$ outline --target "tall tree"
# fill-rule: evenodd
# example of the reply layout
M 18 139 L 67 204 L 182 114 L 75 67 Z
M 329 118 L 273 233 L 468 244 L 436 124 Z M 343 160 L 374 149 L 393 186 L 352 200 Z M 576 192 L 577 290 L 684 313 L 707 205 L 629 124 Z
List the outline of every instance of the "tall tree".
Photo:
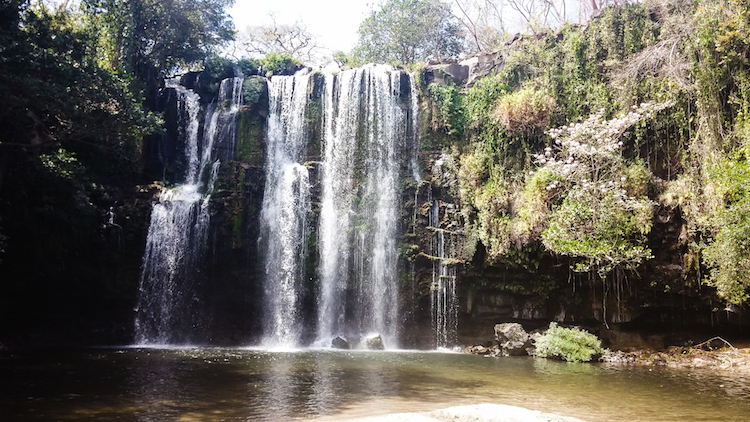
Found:
M 101 58 L 114 69 L 132 74 L 146 90 L 152 88 L 165 76 L 179 67 L 188 68 L 202 61 L 234 37 L 234 26 L 225 10 L 233 4 L 234 0 L 83 0 L 94 24 L 100 29 L 101 43 L 105 48 Z
M 251 56 L 262 56 L 268 53 L 286 54 L 293 58 L 300 60 L 306 63 L 312 63 L 316 61 L 322 52 L 318 44 L 316 36 L 309 31 L 305 23 L 301 21 L 297 21 L 292 24 L 277 24 L 275 17 L 271 15 L 271 25 L 249 26 L 239 34 L 240 48 Z
M 135 150 L 132 140 L 154 128 L 155 120 L 144 111 L 121 76 L 99 66 L 95 57 L 96 39 L 89 29 L 81 25 L 80 16 L 63 9 L 53 12 L 42 6 L 28 7 L 27 2 L 16 2 L 15 6 L 2 8 L 1 52 L 0 71 L 4 76 L 0 81 L 0 119 L 5 130 L 0 140 L 0 147 L 25 146 L 43 147 L 73 142 L 94 142 L 112 148 L 126 147 Z
M 467 38 L 468 49 L 473 52 L 480 52 L 490 50 L 499 46 L 502 41 L 506 31 L 501 10 L 502 6 L 498 0 L 454 0 L 453 4 L 457 7 L 454 12 L 457 18 L 469 34 Z
M 517 12 L 529 30 L 534 33 L 538 30 L 557 26 L 562 24 L 567 21 L 567 6 L 568 0 L 507 0 L 510 7 Z M 592 0 L 592 4 L 596 5 L 610 0 Z
M 36 324 L 28 316 L 39 314 L 41 322 L 64 329 L 65 323 L 59 322 L 66 309 L 90 309 L 87 304 L 105 301 L 102 291 L 116 285 L 105 280 L 118 271 L 109 265 L 113 272 L 105 276 L 97 270 L 126 255 L 137 269 L 138 257 L 122 250 L 108 249 L 106 240 L 112 232 L 102 226 L 103 213 L 131 191 L 138 174 L 142 137 L 156 129 L 157 119 L 142 107 L 141 98 L 130 90 L 131 84 L 123 75 L 101 66 L 97 59 L 98 39 L 80 12 L 62 7 L 50 11 L 42 2 L 4 1 L 0 3 L 0 124 L 0 240 L 0 297 L 0 333 L 21 332 Z
M 450 8 L 450 4 L 435 0 L 386 0 L 378 10 L 373 10 L 370 16 L 359 27 L 359 41 L 354 53 L 360 61 L 382 62 L 406 65 L 417 61 L 457 56 L 464 49 L 464 39 L 460 26 Z

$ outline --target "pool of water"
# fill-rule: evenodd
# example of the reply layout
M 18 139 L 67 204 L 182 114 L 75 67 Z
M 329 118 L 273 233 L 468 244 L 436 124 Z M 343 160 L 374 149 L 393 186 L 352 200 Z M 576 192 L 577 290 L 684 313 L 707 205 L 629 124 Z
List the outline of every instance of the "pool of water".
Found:
M 405 351 L 381 352 L 314 350 L 288 351 L 212 348 L 157 349 L 117 348 L 38 352 L 0 357 L 0 419 L 18 421 L 54 421 L 96 420 L 153 421 L 157 420 L 211 421 L 228 420 L 269 421 L 304 419 L 326 421 L 402 412 L 419 412 L 466 404 L 491 403 L 512 405 L 594 421 L 691 421 L 750 420 L 750 379 L 741 375 L 708 371 L 614 366 L 602 364 L 572 364 L 533 358 L 485 358 L 471 355 Z

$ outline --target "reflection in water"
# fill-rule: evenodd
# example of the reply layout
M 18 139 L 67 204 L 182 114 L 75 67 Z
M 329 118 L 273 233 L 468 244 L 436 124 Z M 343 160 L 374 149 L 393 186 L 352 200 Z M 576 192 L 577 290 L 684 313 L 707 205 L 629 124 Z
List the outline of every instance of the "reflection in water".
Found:
M 300 375 L 297 371 L 298 362 L 293 355 L 285 354 L 271 355 L 268 361 L 268 370 L 266 376 L 266 381 L 267 387 L 262 402 L 267 404 L 266 414 L 273 419 L 278 420 L 291 418 L 296 410 L 297 398 L 301 398 L 305 396 L 304 383 L 300 383 Z
M 602 373 L 604 369 L 602 366 L 594 364 L 575 362 L 568 363 L 563 365 L 557 361 L 545 359 L 533 359 L 533 366 L 536 373 L 549 375 L 572 376 L 584 375 L 582 376 L 594 376 Z
M 682 371 L 665 368 L 641 368 L 586 364 L 573 364 L 530 358 L 486 358 L 457 354 L 406 352 L 331 351 L 305 351 L 289 352 L 225 349 L 124 349 L 109 350 L 37 353 L 25 356 L 0 357 L 0 404 L 4 420 L 46 421 L 109 420 L 193 420 L 197 421 L 240 420 L 267 421 L 308 419 L 335 420 L 388 413 L 426 411 L 450 406 L 486 402 L 512 405 L 573 416 L 590 421 L 682 421 L 715 420 L 718 415 L 727 420 L 743 420 L 750 412 L 750 380 L 739 374 L 718 375 L 708 371 Z
M 147 352 L 138 359 L 149 362 L 145 364 L 133 365 L 129 380 L 130 388 L 134 393 L 138 406 L 133 416 L 138 421 L 151 421 L 159 417 L 163 418 L 176 417 L 178 404 L 183 401 L 179 387 L 180 383 L 178 378 L 180 374 L 169 361 L 158 359 L 152 359 L 151 352 Z
M 313 414 L 324 415 L 331 413 L 336 403 L 336 391 L 335 387 L 339 376 L 339 369 L 335 360 L 331 359 L 329 355 L 322 355 L 321 358 L 314 361 L 314 367 L 313 371 L 315 375 L 312 385 L 312 393 L 310 397 L 307 401 L 307 406 Z

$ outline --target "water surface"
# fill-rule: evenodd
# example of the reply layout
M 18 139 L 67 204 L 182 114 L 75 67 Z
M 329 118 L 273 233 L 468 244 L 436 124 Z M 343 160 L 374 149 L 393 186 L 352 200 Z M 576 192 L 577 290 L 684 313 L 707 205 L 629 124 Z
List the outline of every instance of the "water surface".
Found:
M 599 364 L 573 364 L 530 358 L 484 358 L 479 356 L 430 352 L 302 351 L 273 351 L 213 348 L 155 349 L 124 348 L 65 351 L 48 351 L 0 357 L 0 406 L 4 420 L 50 421 L 101 420 L 151 421 L 158 420 L 228 420 L 267 421 L 309 419 L 333 420 L 401 412 L 425 411 L 465 404 L 488 403 L 508 404 L 595 421 L 691 421 L 746 420 L 750 417 L 750 380 L 740 375 L 707 371 L 612 366 Z

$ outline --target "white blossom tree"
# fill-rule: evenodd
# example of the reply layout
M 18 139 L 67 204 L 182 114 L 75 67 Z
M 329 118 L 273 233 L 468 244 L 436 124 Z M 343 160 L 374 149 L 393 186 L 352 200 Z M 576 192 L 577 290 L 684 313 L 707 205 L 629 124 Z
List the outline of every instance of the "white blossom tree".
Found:
M 540 167 L 532 177 L 538 183 L 541 179 L 546 193 L 549 219 L 547 227 L 542 233 L 542 243 L 552 252 L 577 258 L 576 272 L 596 271 L 603 280 L 615 268 L 633 269 L 652 255 L 646 243 L 651 228 L 654 203 L 646 196 L 650 172 L 638 161 L 628 163 L 622 155 L 622 135 L 635 124 L 651 117 L 658 111 L 665 108 L 666 104 L 642 104 L 618 117 L 608 120 L 604 119 L 603 111 L 592 115 L 586 120 L 550 130 L 549 134 L 555 145 L 534 156 Z

